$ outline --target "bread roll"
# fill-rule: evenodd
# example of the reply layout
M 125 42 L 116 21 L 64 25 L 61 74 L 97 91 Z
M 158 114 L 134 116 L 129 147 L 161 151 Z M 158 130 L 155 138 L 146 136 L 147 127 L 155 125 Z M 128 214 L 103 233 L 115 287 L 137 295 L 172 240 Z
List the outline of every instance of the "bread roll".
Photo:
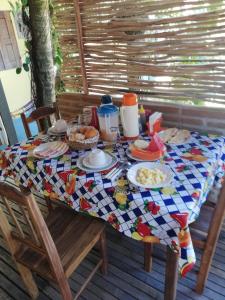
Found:
M 96 129 L 92 128 L 90 130 L 89 128 L 86 132 L 85 130 L 85 138 L 88 139 L 96 136 L 98 132 L 97 131 Z

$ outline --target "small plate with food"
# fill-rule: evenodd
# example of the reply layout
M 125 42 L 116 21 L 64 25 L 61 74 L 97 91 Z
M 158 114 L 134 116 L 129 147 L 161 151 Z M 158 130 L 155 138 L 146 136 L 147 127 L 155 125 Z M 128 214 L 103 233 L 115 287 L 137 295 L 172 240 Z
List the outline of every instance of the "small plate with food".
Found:
M 117 164 L 118 160 L 118 158 L 112 154 L 109 154 L 103 151 L 98 149 L 94 149 L 93 151 L 88 154 L 84 156 L 79 157 L 78 161 L 77 162 L 77 167 L 82 170 L 88 173 L 105 171 L 106 170 L 110 169 Z M 101 159 L 101 164 L 100 162 Z
M 174 178 L 174 174 L 173 173 L 168 166 L 159 163 L 143 162 L 144 163 L 139 163 L 133 166 L 128 170 L 127 175 L 128 180 L 133 184 L 140 187 L 145 188 L 161 188 L 169 185 L 173 179 Z
M 188 143 L 191 137 L 190 131 L 185 129 L 172 128 L 168 128 L 168 129 L 162 131 L 158 133 L 159 136 L 164 143 L 171 145 L 180 145 L 186 143 Z
M 128 149 L 126 151 L 126 155 L 130 158 L 137 161 L 156 161 L 160 159 L 165 153 L 166 152 L 166 148 L 165 146 L 161 149 L 163 150 L 159 150 L 152 152 L 148 150 L 147 149 L 149 145 L 149 141 L 139 139 L 134 142 L 135 143 L 130 144 Z
M 62 155 L 66 152 L 67 152 L 69 147 L 68 146 L 66 143 L 59 141 L 56 141 L 52 142 L 44 143 L 36 147 L 33 151 L 33 155 L 38 158 L 41 159 L 49 159 L 57 157 Z

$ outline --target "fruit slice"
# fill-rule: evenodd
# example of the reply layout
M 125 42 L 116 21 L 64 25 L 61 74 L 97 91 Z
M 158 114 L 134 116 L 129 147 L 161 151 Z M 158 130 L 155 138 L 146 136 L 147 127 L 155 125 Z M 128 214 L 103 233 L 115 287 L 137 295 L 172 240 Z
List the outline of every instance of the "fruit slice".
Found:
M 156 160 L 161 158 L 163 154 L 163 151 L 160 150 L 153 152 L 146 150 L 139 149 L 135 148 L 134 147 L 131 151 L 132 156 L 140 159 L 147 160 Z

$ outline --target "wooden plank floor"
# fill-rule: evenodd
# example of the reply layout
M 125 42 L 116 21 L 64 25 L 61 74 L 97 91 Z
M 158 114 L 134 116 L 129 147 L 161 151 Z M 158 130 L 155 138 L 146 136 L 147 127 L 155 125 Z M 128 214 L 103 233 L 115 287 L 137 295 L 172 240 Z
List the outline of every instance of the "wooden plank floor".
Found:
M 94 300 L 103 299 L 107 300 L 120 299 L 124 300 L 141 299 L 163 299 L 164 281 L 165 263 L 163 259 L 165 256 L 165 250 L 163 246 L 156 246 L 154 252 L 153 269 L 151 273 L 148 273 L 143 270 L 143 244 L 120 234 L 110 227 L 107 230 L 108 245 L 109 265 L 109 272 L 107 276 L 102 276 L 100 272 L 96 274 L 88 286 L 82 294 L 80 299 Z M 215 300 L 225 300 L 225 225 L 220 236 L 208 281 L 203 295 L 199 296 L 193 290 L 195 283 L 196 275 L 194 271 L 188 274 L 185 279 L 179 279 L 177 294 L 177 300 L 197 299 L 202 300 L 212 299 Z M 25 300 L 29 298 L 18 273 L 5 244 L 0 236 L 0 300 Z M 93 267 L 98 257 L 97 252 L 93 251 L 84 261 L 73 275 L 70 281 L 70 285 L 75 294 L 75 292 L 84 280 Z M 40 291 L 39 300 L 54 300 L 61 299 L 56 287 L 40 277 L 35 277 Z M 43 213 L 46 209 L 43 199 L 38 200 Z M 197 252 L 197 267 L 199 264 L 200 253 Z

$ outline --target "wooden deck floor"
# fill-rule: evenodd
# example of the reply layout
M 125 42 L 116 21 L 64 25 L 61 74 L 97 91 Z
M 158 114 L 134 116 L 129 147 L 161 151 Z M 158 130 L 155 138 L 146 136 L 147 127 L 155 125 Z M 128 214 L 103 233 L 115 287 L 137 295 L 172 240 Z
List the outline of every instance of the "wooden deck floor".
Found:
M 103 299 L 107 300 L 120 299 L 124 300 L 141 299 L 163 299 L 164 281 L 165 263 L 163 260 L 165 253 L 164 247 L 160 246 L 156 246 L 154 250 L 155 257 L 153 263 L 153 269 L 151 273 L 146 273 L 143 269 L 143 244 L 123 236 L 110 227 L 107 228 L 109 264 L 109 274 L 104 277 L 98 272 L 94 277 L 88 286 L 82 294 L 80 299 L 95 300 Z M 188 274 L 185 279 L 179 279 L 177 294 L 177 300 L 187 300 L 194 299 L 205 300 L 209 299 L 218 300 L 225 300 L 225 227 L 224 225 L 216 251 L 206 288 L 202 296 L 197 295 L 193 290 L 195 283 L 196 275 L 194 271 Z M 27 300 L 29 297 L 25 289 L 18 273 L 5 244 L 0 236 L 0 300 Z M 78 269 L 73 275 L 70 281 L 70 285 L 75 294 L 78 288 L 93 266 L 97 258 L 97 253 L 94 252 L 89 255 Z M 40 291 L 40 295 L 38 299 L 43 300 L 49 299 L 54 300 L 61 299 L 56 287 L 40 277 L 35 277 Z M 41 198 L 39 202 L 42 209 L 46 209 Z M 199 251 L 197 255 L 198 260 L 197 265 L 199 264 Z

